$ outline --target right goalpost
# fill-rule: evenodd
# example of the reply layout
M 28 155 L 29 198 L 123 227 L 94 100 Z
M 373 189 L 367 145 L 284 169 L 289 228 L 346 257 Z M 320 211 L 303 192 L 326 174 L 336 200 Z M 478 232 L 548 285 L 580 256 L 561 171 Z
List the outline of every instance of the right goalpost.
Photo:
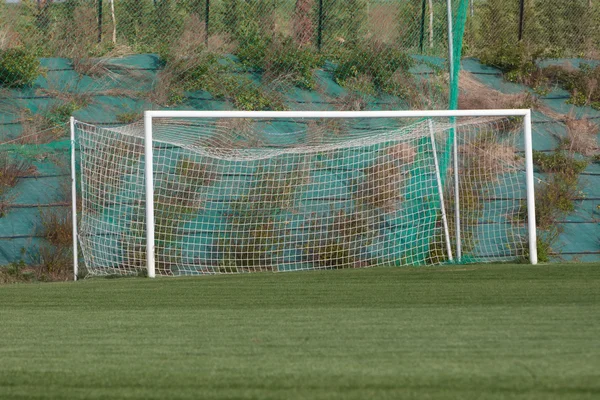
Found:
M 531 120 L 530 110 L 455 110 L 449 111 L 279 112 L 213 111 L 147 111 L 143 122 L 121 127 L 101 127 L 71 120 L 73 194 L 79 184 L 80 199 L 73 198 L 75 277 L 79 245 L 89 275 L 148 273 L 149 277 L 227 273 L 419 265 L 527 260 L 537 264 Z M 81 173 L 76 183 L 75 165 Z

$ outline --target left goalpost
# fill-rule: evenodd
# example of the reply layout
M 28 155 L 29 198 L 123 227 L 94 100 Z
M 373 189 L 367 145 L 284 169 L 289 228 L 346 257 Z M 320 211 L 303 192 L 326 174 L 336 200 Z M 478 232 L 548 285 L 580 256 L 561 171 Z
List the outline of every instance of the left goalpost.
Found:
M 121 127 L 99 127 L 71 119 L 74 254 L 75 278 L 78 273 L 78 245 L 90 275 L 138 274 L 167 276 L 366 267 L 381 265 L 430 265 L 455 263 L 507 261 L 526 258 L 533 264 L 537 263 L 534 190 L 530 110 L 502 110 L 420 111 L 306 112 L 184 111 L 146 111 L 143 122 Z M 77 159 L 81 178 L 77 181 L 75 171 Z M 74 196 L 79 183 L 81 198 Z M 80 200 L 79 216 L 75 201 Z

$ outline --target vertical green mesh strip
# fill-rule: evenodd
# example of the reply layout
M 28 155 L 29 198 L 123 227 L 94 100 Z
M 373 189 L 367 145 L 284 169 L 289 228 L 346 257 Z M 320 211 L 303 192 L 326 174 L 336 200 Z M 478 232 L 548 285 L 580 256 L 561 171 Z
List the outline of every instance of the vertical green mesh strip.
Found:
M 465 29 L 469 0 L 458 0 L 457 4 L 453 4 L 453 22 L 452 26 L 453 32 L 453 75 L 450 82 L 449 109 L 454 110 L 458 108 L 459 81 L 461 62 L 463 40 Z M 455 132 L 451 129 L 444 147 L 445 151 L 440 158 L 440 171 L 443 187 L 447 178 L 447 173 L 452 157 L 454 137 Z M 429 237 L 429 242 L 427 246 L 430 248 L 433 237 Z M 435 207 L 440 209 L 439 202 Z
M 451 80 L 450 87 L 449 109 L 454 110 L 458 108 L 459 81 L 462 51 L 462 46 L 465 29 L 469 0 L 458 0 L 458 4 L 453 6 L 453 36 L 453 76 Z M 444 183 L 452 152 L 452 146 L 454 138 L 454 132 L 450 132 L 447 143 L 445 145 L 446 150 L 440 159 L 440 171 L 442 178 L 442 183 Z
M 454 8 L 456 14 L 453 17 L 453 59 L 454 57 L 453 66 L 454 77 L 453 75 L 450 91 L 449 109 L 453 110 L 458 108 L 459 80 L 459 76 L 461 64 L 462 49 L 469 2 L 469 0 L 459 0 L 458 6 Z

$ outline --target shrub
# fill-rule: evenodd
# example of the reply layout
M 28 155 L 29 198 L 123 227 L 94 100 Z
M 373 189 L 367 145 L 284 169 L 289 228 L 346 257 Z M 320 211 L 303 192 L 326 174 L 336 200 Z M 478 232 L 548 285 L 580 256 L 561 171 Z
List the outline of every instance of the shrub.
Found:
M 302 47 L 289 38 L 280 37 L 272 38 L 262 35 L 257 29 L 250 26 L 242 33 L 237 55 L 244 66 L 256 69 L 264 73 L 265 78 L 270 81 L 283 81 L 302 88 L 311 90 L 315 88 L 316 83 L 313 74 L 315 70 L 324 64 L 325 59 L 310 47 Z
M 584 160 L 577 160 L 571 156 L 559 150 L 551 154 L 547 154 L 536 151 L 533 152 L 533 159 L 534 163 L 542 172 L 551 173 L 558 173 L 571 176 L 579 174 L 584 171 L 588 163 Z
M 243 25 L 239 30 L 238 36 L 239 40 L 239 46 L 236 55 L 245 66 L 252 68 L 261 69 L 264 63 L 269 45 L 271 40 L 266 36 L 262 34 L 256 22 L 252 22 Z
M 575 151 L 585 156 L 593 156 L 598 153 L 598 145 L 597 136 L 600 130 L 599 126 L 588 118 L 577 119 L 574 115 L 568 115 L 565 120 L 565 124 L 567 128 L 567 135 L 566 144 L 571 152 Z
M 0 50 L 0 85 L 11 88 L 31 85 L 37 78 L 40 74 L 40 62 L 35 56 L 21 49 L 13 48 L 14 49 Z
M 31 248 L 27 253 L 27 265 L 33 272 L 37 281 L 64 281 L 72 279 L 73 275 L 72 248 L 63 246 L 42 245 Z
M 0 284 L 7 284 L 22 282 L 30 282 L 34 277 L 33 273 L 22 259 L 11 263 L 5 266 L 0 267 Z
M 530 49 L 522 43 L 516 45 L 511 42 L 504 42 L 498 46 L 488 46 L 481 56 L 481 62 L 499 69 L 503 72 L 505 79 L 511 82 L 520 83 L 529 86 L 535 90 L 537 94 L 544 95 L 549 91 L 550 80 L 542 69 L 537 66 L 537 60 L 552 56 L 551 52 L 546 49 Z
M 23 130 L 22 134 L 18 139 L 18 143 L 23 144 L 39 144 L 48 143 L 68 135 L 67 123 L 74 112 L 81 108 L 82 104 L 73 101 L 61 102 L 52 105 L 46 109 L 34 114 L 29 109 L 24 110 L 21 119 Z
M 551 174 L 546 182 L 541 183 L 537 185 L 535 193 L 536 203 L 536 220 L 538 228 L 542 230 L 550 230 L 555 224 L 558 219 L 564 215 L 574 211 L 575 207 L 574 203 L 581 193 L 579 178 L 579 174 L 587 167 L 587 161 L 583 160 L 578 160 L 559 150 L 549 155 L 538 152 L 533 153 L 534 164 L 543 172 Z M 527 208 L 524 206 L 520 208 L 524 211 L 520 216 L 522 220 L 526 219 Z
M 285 105 L 279 94 L 275 92 L 266 90 L 249 79 L 244 77 L 231 74 L 232 75 L 223 75 L 219 77 L 219 81 L 214 82 L 209 89 L 212 95 L 218 98 L 223 98 L 232 101 L 236 108 L 241 110 L 252 111 L 268 110 L 275 111 L 281 111 L 286 109 Z
M 184 92 L 189 91 L 209 90 L 213 86 L 218 85 L 219 75 L 227 70 L 227 66 L 221 65 L 217 55 L 208 51 L 203 46 L 194 52 L 190 57 L 175 53 L 161 55 L 161 61 L 163 65 L 163 69 L 159 72 L 157 82 L 150 97 L 151 101 L 167 106 L 177 105 L 185 101 L 186 97 Z
M 559 84 L 571 93 L 571 97 L 566 103 L 578 106 L 589 105 L 596 109 L 600 110 L 600 66 L 593 68 L 587 64 L 581 64 L 579 70 L 555 67 L 546 73 L 554 73 L 550 76 Z
M 35 173 L 36 169 L 30 162 L 11 157 L 10 155 L 3 151 L 0 155 L 0 218 L 4 217 L 10 207 L 15 199 L 16 195 L 12 194 L 8 194 L 9 189 L 15 186 L 21 177 Z
M 70 247 L 72 244 L 72 219 L 70 209 L 42 209 L 40 212 L 40 229 L 39 234 L 47 240 L 51 244 L 58 247 Z
M 14 187 L 20 178 L 27 175 L 30 175 L 36 172 L 36 168 L 28 161 L 14 158 L 5 152 L 0 152 L 0 195 L 3 194 L 6 188 Z
M 408 70 L 414 63 L 411 57 L 394 47 L 385 45 L 370 46 L 366 43 L 355 47 L 341 56 L 341 60 L 334 74 L 336 82 L 344 87 L 354 79 L 364 76 L 368 76 L 371 80 L 376 90 L 393 95 L 402 95 L 403 93 L 401 82 L 397 79 L 394 79 L 395 76 L 408 76 Z
M 324 58 L 311 49 L 306 47 L 302 48 L 297 45 L 289 38 L 279 43 L 273 43 L 266 53 L 266 57 L 262 62 L 261 68 L 268 80 L 288 80 L 294 85 L 302 88 L 311 90 L 315 88 L 316 84 L 314 77 L 314 70 L 322 66 L 324 62 Z

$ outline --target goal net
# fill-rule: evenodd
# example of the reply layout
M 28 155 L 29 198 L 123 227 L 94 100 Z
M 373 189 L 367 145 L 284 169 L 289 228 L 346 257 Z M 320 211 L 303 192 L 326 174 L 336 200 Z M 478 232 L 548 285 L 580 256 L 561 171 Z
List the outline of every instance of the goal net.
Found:
M 146 123 L 110 128 L 74 122 L 74 144 L 79 156 L 81 201 L 77 236 L 89 275 L 124 274 L 179 275 L 301 270 L 502 261 L 530 257 L 527 198 L 527 170 L 523 116 L 501 117 L 485 116 L 450 119 L 446 117 L 371 117 L 366 114 L 332 113 L 333 118 L 309 113 L 220 113 L 215 117 L 165 112 L 165 116 L 146 117 Z

